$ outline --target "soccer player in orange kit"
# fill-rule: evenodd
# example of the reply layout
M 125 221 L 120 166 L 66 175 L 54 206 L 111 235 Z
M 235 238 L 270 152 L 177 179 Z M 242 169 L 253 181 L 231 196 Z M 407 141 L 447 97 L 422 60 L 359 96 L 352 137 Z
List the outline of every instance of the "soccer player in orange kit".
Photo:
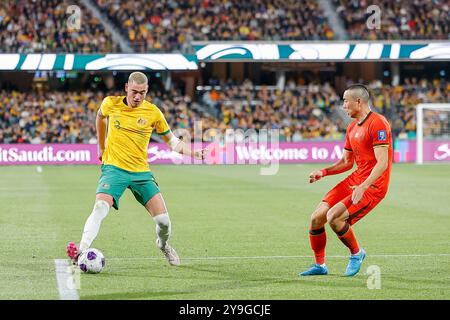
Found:
M 328 175 L 335 175 L 352 169 L 355 161 L 357 165 L 356 170 L 328 192 L 312 214 L 309 238 L 316 262 L 307 270 L 299 275 L 304 276 L 329 274 L 325 261 L 326 234 L 324 226 L 327 222 L 345 246 L 349 248 L 351 255 L 345 272 L 345 276 L 353 276 L 357 274 L 366 255 L 365 251 L 358 243 L 352 228 L 353 225 L 371 211 L 386 195 L 388 188 L 393 154 L 391 128 L 385 117 L 372 111 L 369 106 L 370 94 L 367 88 L 359 83 L 349 87 L 343 94 L 344 108 L 348 115 L 355 120 L 350 123 L 346 132 L 346 139 L 342 158 L 335 164 L 327 168 L 312 172 L 309 177 L 310 184 Z

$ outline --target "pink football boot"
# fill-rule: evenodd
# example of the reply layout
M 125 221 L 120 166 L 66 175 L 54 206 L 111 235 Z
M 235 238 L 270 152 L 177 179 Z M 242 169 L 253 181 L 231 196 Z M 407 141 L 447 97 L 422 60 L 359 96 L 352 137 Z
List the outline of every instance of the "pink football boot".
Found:
M 70 241 L 66 248 L 66 251 L 67 255 L 71 260 L 73 264 L 77 264 L 78 256 L 78 249 L 75 243 Z

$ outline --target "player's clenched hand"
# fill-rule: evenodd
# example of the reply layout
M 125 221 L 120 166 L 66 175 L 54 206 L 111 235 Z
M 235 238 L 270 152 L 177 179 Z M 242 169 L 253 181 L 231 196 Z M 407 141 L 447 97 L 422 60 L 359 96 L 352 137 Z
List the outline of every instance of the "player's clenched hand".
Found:
M 323 177 L 323 174 L 322 170 L 316 170 L 318 171 L 314 171 L 310 173 L 309 178 L 309 182 L 312 183 L 319 180 Z
M 353 188 L 352 196 L 352 200 L 353 204 L 358 204 L 362 198 L 366 189 L 360 185 L 358 186 L 351 186 L 352 190 Z
M 198 150 L 194 151 L 194 158 L 201 160 L 203 160 L 207 157 L 206 156 L 207 149 L 205 148 L 206 149 Z
M 102 157 L 104 152 L 104 150 L 99 150 L 98 154 L 98 158 L 101 162 L 102 161 Z

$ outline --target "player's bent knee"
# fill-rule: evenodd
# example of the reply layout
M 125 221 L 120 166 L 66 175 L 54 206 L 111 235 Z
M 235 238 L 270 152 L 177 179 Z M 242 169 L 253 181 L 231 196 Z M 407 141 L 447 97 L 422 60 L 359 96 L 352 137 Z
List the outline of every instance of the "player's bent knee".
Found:
M 332 229 L 334 230 L 340 226 L 345 219 L 344 211 L 343 211 L 341 207 L 337 206 L 339 207 L 334 207 L 330 209 L 327 213 L 327 221 Z
M 108 194 L 104 193 L 98 193 L 96 196 L 96 202 L 102 200 L 100 201 L 104 201 L 110 206 L 108 207 L 112 207 L 114 201 L 112 196 Z
M 169 227 L 171 223 L 170 220 L 169 216 L 167 212 L 166 212 L 154 216 L 153 218 L 157 225 L 162 226 Z
M 96 200 L 94 207 L 94 210 L 103 210 L 108 209 L 110 208 L 110 204 L 107 201 L 103 200 Z
M 311 221 L 312 228 L 321 227 L 326 224 L 327 220 L 327 213 L 329 209 L 329 207 L 327 206 L 321 205 L 320 204 L 312 214 L 310 219 Z
M 93 210 L 90 216 L 90 218 L 94 220 L 95 221 L 101 221 L 107 216 L 109 212 L 110 206 L 108 202 L 104 200 L 96 200 Z
M 163 198 L 161 193 L 157 193 L 157 194 L 153 196 L 150 200 L 148 200 L 144 207 L 145 207 L 152 217 L 156 217 L 158 215 L 163 214 L 167 214 L 167 209 Z
M 330 209 L 329 209 L 326 216 L 327 220 L 327 221 L 330 225 L 334 223 L 334 222 L 338 217 L 339 213 L 336 209 L 332 208 Z
M 311 216 L 311 226 L 314 228 L 319 228 L 323 226 L 327 221 L 326 216 L 326 211 L 325 213 L 321 212 L 314 212 Z

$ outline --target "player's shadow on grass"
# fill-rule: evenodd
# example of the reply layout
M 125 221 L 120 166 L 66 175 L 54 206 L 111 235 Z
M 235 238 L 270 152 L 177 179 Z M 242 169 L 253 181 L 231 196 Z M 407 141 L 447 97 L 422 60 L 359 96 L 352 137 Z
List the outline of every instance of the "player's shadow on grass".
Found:
M 203 280 L 216 281 L 240 280 L 245 281 L 269 281 L 280 280 L 280 277 L 272 277 L 262 276 L 260 271 L 257 275 L 254 270 L 249 270 L 248 268 L 242 269 L 239 264 L 230 266 L 230 264 L 222 265 L 194 265 L 183 265 L 176 267 L 164 266 L 164 268 L 157 271 L 153 268 L 148 269 L 153 271 L 148 276 L 150 277 L 168 279 L 177 279 L 182 278 L 185 280 L 194 280 L 199 281 Z M 125 268 L 122 269 L 114 268 L 109 269 L 107 273 L 102 273 L 115 277 L 125 277 L 134 278 L 142 275 L 142 266 L 133 269 Z M 235 269 L 235 271 L 230 271 L 225 269 Z
M 234 289 L 252 289 L 250 288 L 265 286 L 269 284 L 291 283 L 293 280 L 278 280 L 276 281 L 265 279 L 254 280 L 238 280 L 209 284 L 203 284 L 191 286 L 186 286 L 184 290 L 176 291 L 162 291 L 152 292 L 148 291 L 136 292 L 121 292 L 106 294 L 81 296 L 82 300 L 118 300 L 129 299 L 133 300 L 140 299 L 180 299 L 180 296 L 189 295 L 194 295 L 193 299 L 198 299 L 195 297 L 199 294 L 204 294 L 208 292 L 213 300 L 212 292 Z M 237 300 L 242 293 L 235 293 Z M 261 282 L 256 284 L 255 281 Z M 185 297 L 186 300 L 191 298 Z
M 406 285 L 409 285 L 413 283 L 417 285 L 417 290 L 424 289 L 429 289 L 429 287 L 425 287 L 423 288 L 419 286 L 421 285 L 426 285 L 433 284 L 441 286 L 442 287 L 437 287 L 434 289 L 441 289 L 447 287 L 447 289 L 450 285 L 450 281 L 448 280 L 436 280 L 427 278 L 419 279 L 410 277 L 390 275 L 385 275 L 381 277 L 384 282 L 389 281 L 394 281 L 397 283 L 402 283 Z M 394 288 L 398 290 L 411 290 L 410 287 L 401 288 L 397 286 L 396 287 L 392 286 L 389 287 Z M 386 289 L 389 285 L 385 285 Z
M 98 296 L 96 295 L 83 297 L 83 299 L 123 299 L 124 296 L 127 299 L 137 299 L 141 298 L 148 299 L 154 299 L 160 297 L 165 297 L 169 299 L 177 295 L 196 294 L 234 289 L 248 289 L 268 286 L 276 284 L 295 284 L 297 280 L 294 276 L 290 278 L 273 277 L 261 276 L 261 274 L 254 274 L 253 270 L 238 268 L 240 264 L 231 266 L 241 270 L 230 271 L 224 270 L 231 265 L 228 264 L 224 266 L 218 265 L 183 265 L 176 268 L 172 268 L 163 273 L 158 272 L 158 274 L 153 273 L 152 277 L 156 279 L 167 279 L 175 281 L 182 279 L 183 281 L 190 280 L 190 283 L 185 283 L 182 290 L 178 291 L 148 292 L 142 292 L 132 293 L 130 297 L 127 292 L 121 293 L 107 294 Z M 134 276 L 132 275 L 116 274 L 115 276 Z M 213 276 L 205 276 L 205 273 L 211 275 Z M 195 276 L 192 272 L 196 272 Z
M 283 272 L 277 277 L 269 277 L 256 274 L 250 274 L 254 271 L 247 269 L 243 270 L 229 271 L 225 270 L 229 265 L 224 266 L 206 265 L 184 265 L 176 268 L 172 268 L 175 272 L 153 275 L 156 278 L 162 278 L 176 281 L 181 278 L 179 272 L 192 271 L 198 273 L 195 275 L 183 274 L 182 280 L 190 279 L 195 280 L 196 284 L 182 284 L 184 290 L 173 290 L 161 291 L 119 292 L 106 294 L 82 296 L 82 299 L 93 300 L 116 300 L 129 299 L 133 300 L 142 299 L 178 299 L 189 298 L 185 295 L 193 295 L 209 293 L 211 297 L 217 292 L 238 289 L 242 290 L 256 288 L 265 287 L 273 285 L 297 285 L 316 290 L 322 286 L 328 289 L 345 290 L 345 288 L 360 289 L 366 288 L 366 276 L 360 275 L 355 278 L 350 278 L 344 277 L 340 274 L 333 274 L 321 277 L 299 277 L 296 272 L 288 273 Z M 242 292 L 233 293 L 238 299 Z M 215 275 L 205 277 L 205 273 Z M 115 276 L 127 276 L 122 274 L 118 275 Z M 198 282 L 205 279 L 206 282 Z
M 253 268 L 251 271 L 248 267 L 244 268 L 241 267 L 241 264 L 228 264 L 222 265 L 214 264 L 216 265 L 208 264 L 195 264 L 183 265 L 178 268 L 180 268 L 198 273 L 202 273 L 195 277 L 195 278 L 215 280 L 230 280 L 243 279 L 243 277 L 245 281 L 253 281 L 274 280 L 281 279 L 277 278 L 258 277 L 255 273 L 256 272 Z M 205 277 L 205 274 L 212 275 Z M 234 269 L 236 271 L 230 271 L 230 269 Z
M 255 271 L 250 269 L 232 271 L 224 270 L 226 267 L 219 268 L 219 267 L 212 268 L 210 264 L 209 266 L 200 265 L 202 266 L 194 265 L 184 265 L 183 268 L 185 269 L 214 275 L 211 277 L 205 277 L 204 275 L 200 275 L 194 278 L 213 280 L 217 280 L 228 281 L 225 288 L 235 287 L 231 284 L 235 283 L 237 288 L 248 287 L 255 287 L 270 284 L 292 284 L 298 281 L 296 277 L 289 278 L 289 275 L 285 274 L 281 274 L 276 277 L 272 277 L 264 276 L 259 273 L 255 274 Z M 214 289 L 218 285 L 213 285 L 213 290 L 221 290 L 219 289 Z M 206 290 L 203 286 L 201 290 Z M 233 267 L 237 269 L 235 264 Z
M 154 292 L 148 291 L 142 291 L 140 292 L 120 292 L 105 294 L 93 295 L 81 296 L 82 300 L 128 300 L 151 299 L 156 299 L 161 298 L 165 301 L 164 297 L 170 300 L 170 297 L 175 296 L 195 293 L 196 292 L 180 291 L 158 291 Z

